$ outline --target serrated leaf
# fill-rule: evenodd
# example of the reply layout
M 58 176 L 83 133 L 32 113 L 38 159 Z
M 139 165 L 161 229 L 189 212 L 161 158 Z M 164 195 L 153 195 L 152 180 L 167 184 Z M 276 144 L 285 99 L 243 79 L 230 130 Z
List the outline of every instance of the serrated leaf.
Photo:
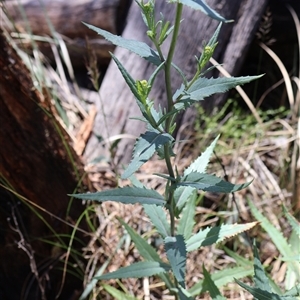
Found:
M 227 300 L 221 294 L 218 288 L 215 284 L 210 275 L 203 265 L 203 273 L 204 277 L 203 286 L 203 291 L 208 291 L 212 299 L 213 300 Z
M 196 191 L 196 189 L 192 187 L 188 186 L 180 186 L 176 188 L 174 194 L 174 198 L 176 206 L 176 211 L 177 217 L 183 208 L 186 203 L 189 199 L 189 198 L 193 196 L 193 191 Z
M 147 204 L 143 205 L 145 212 L 148 216 L 150 219 L 152 223 L 163 238 L 164 238 L 170 235 L 170 226 L 168 223 L 165 211 L 163 209 L 161 206 L 151 205 L 145 205 Z
M 204 246 L 212 245 L 212 244 L 221 242 L 225 239 L 230 238 L 242 232 L 249 230 L 258 224 L 258 222 L 251 222 L 253 223 L 239 224 L 222 224 L 221 226 L 209 227 L 203 230 L 201 230 L 186 241 L 187 251 L 189 252 Z
M 241 267 L 227 268 L 216 272 L 210 275 L 215 284 L 218 288 L 222 287 L 230 283 L 235 279 L 233 278 L 242 278 L 253 275 L 253 270 L 252 265 L 249 267 Z M 203 280 L 199 280 L 194 286 L 189 289 L 189 291 L 192 296 L 196 296 L 204 292 L 203 285 Z
M 245 289 L 255 297 L 256 299 L 261 300 L 299 300 L 295 297 L 291 296 L 282 296 L 272 293 L 265 291 L 261 289 L 249 286 L 242 282 L 238 280 L 235 280 L 239 285 Z
M 123 300 L 138 300 L 138 298 L 133 297 L 135 296 L 128 295 L 128 294 L 117 289 L 110 285 L 104 284 L 102 284 L 102 286 L 108 294 L 109 294 L 114 298 L 112 299 Z
M 132 278 L 140 278 L 147 277 L 162 273 L 167 272 L 171 269 L 169 265 L 165 263 L 152 261 L 146 261 L 144 262 L 139 262 L 132 264 L 129 266 L 121 268 L 116 271 L 99 276 L 100 277 L 95 277 L 95 279 L 102 280 L 117 279 Z
M 157 52 L 146 44 L 146 43 L 134 40 L 125 39 L 120 36 L 115 35 L 109 32 L 92 25 L 82 22 L 85 25 L 92 30 L 96 32 L 115 45 L 126 49 L 138 55 L 146 60 L 151 63 L 158 66 L 162 63 L 159 56 Z
M 218 140 L 220 136 L 219 134 L 215 139 L 210 145 L 211 146 L 207 147 L 205 151 L 184 171 L 184 177 L 193 172 L 204 173 L 206 173 L 205 172 L 211 156 Z
M 195 203 L 197 195 L 196 190 L 194 189 L 188 200 L 185 205 L 182 211 L 182 213 L 180 217 L 177 230 L 178 234 L 183 235 L 185 240 L 187 240 L 191 237 L 193 230 L 195 222 L 194 218 L 196 209 L 195 208 Z
M 203 13 L 216 20 L 223 22 L 230 22 L 233 20 L 227 20 L 224 18 L 214 10 L 208 6 L 204 0 L 176 0 L 176 2 L 182 3 L 182 4 L 190 7 L 195 10 L 199 10 L 203 12 Z M 172 2 L 172 1 L 173 0 L 169 1 Z
M 161 133 L 157 131 L 147 131 L 146 133 L 141 135 L 137 140 L 134 150 L 133 154 L 133 158 L 132 160 L 124 172 L 121 178 L 125 179 L 129 177 L 145 163 L 152 157 L 157 149 L 170 142 L 174 139 L 170 134 L 165 133 Z
M 256 245 L 255 243 L 253 248 L 254 256 L 254 281 L 255 287 L 266 291 L 269 292 L 271 292 L 271 288 L 269 282 L 269 280 L 265 273 L 264 269 L 260 261 Z
M 187 175 L 182 177 L 181 182 L 177 184 L 183 186 L 189 186 L 197 189 L 200 190 L 219 193 L 230 193 L 238 191 L 245 188 L 250 185 L 251 182 L 246 183 L 242 184 L 236 184 L 236 185 L 229 182 L 225 181 L 220 178 L 213 175 L 208 174 L 204 173 L 192 172 Z
M 186 253 L 187 255 L 186 247 L 184 239 L 182 235 L 177 235 L 174 237 L 166 237 L 164 241 L 165 245 L 165 250 L 172 269 L 174 275 L 180 285 L 184 288 L 185 288 L 185 283 L 186 261 Z
M 190 102 L 191 101 L 200 101 L 209 96 L 219 93 L 223 93 L 234 87 L 250 82 L 254 80 L 258 79 L 264 75 L 259 75 L 257 76 L 233 77 L 228 78 L 226 77 L 212 78 L 208 78 L 202 77 L 198 78 L 188 90 L 187 95 L 182 97 L 182 102 L 186 101 Z
M 154 190 L 142 188 L 134 187 L 123 187 L 125 188 L 120 188 L 92 193 L 78 194 L 71 194 L 70 196 L 81 199 L 88 200 L 103 202 L 106 201 L 113 201 L 120 202 L 126 204 L 133 204 L 137 203 L 148 204 L 165 205 L 165 201 L 163 197 L 159 193 Z
M 124 227 L 130 236 L 136 248 L 142 257 L 146 260 L 151 261 L 162 262 L 156 250 L 150 245 L 133 229 L 127 224 L 122 220 L 118 218 L 119 221 Z M 173 284 L 168 274 L 163 274 L 158 275 L 165 283 L 168 288 L 171 289 L 173 288 Z
M 300 283 L 298 284 L 294 287 L 285 293 L 284 296 L 298 296 L 299 298 L 300 294 Z

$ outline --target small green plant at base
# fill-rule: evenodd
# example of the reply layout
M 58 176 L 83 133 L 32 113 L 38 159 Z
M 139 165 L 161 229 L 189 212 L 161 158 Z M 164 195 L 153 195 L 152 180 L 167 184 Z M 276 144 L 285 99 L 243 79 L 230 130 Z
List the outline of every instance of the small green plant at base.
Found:
M 252 228 L 257 222 L 242 224 L 226 224 L 201 230 L 194 235 L 193 231 L 194 227 L 195 204 L 198 190 L 220 193 L 231 193 L 246 188 L 251 182 L 240 184 L 232 184 L 217 177 L 206 173 L 206 169 L 219 137 L 215 138 L 211 145 L 180 175 L 176 166 L 172 164 L 171 156 L 175 156 L 173 149 L 175 141 L 172 135 L 176 127 L 176 116 L 184 110 L 214 94 L 225 92 L 230 89 L 259 78 L 261 76 L 253 76 L 230 78 L 204 78 L 206 64 L 212 56 L 217 45 L 217 39 L 222 23 L 227 21 L 209 7 L 204 1 L 180 0 L 168 2 L 176 4 L 176 14 L 173 27 L 162 15 L 159 21 L 155 21 L 155 0 L 146 2 L 135 0 L 141 10 L 143 19 L 148 29 L 147 35 L 153 43 L 156 49 L 151 48 L 143 42 L 132 40 L 127 40 L 91 25 L 84 24 L 117 46 L 122 47 L 138 55 L 155 66 L 155 70 L 148 80 L 134 80 L 118 59 L 111 53 L 113 59 L 134 96 L 142 114 L 141 121 L 146 123 L 147 129 L 136 141 L 132 160 L 122 175 L 122 179 L 130 178 L 132 185 L 120 188 L 94 193 L 71 195 L 77 198 L 102 202 L 107 201 L 115 201 L 127 204 L 141 203 L 146 213 L 164 242 L 164 249 L 168 261 L 163 261 L 154 248 L 150 245 L 127 224 L 123 220 L 118 219 L 130 236 L 136 248 L 144 260 L 110 273 L 95 277 L 93 281 L 100 280 L 147 277 L 156 275 L 160 277 L 173 296 L 177 299 L 194 299 L 192 294 L 186 287 L 186 261 L 187 253 L 219 242 Z M 193 9 L 200 10 L 209 16 L 221 22 L 214 34 L 205 47 L 200 57 L 196 57 L 197 70 L 193 78 L 189 80 L 184 73 L 173 61 L 173 56 L 177 43 L 183 5 L 188 6 Z M 166 180 L 164 196 L 152 189 L 148 189 L 134 177 L 134 173 L 154 155 L 156 154 L 165 161 L 168 174 L 154 174 Z M 167 106 L 163 109 L 154 107 L 154 101 L 149 97 L 158 72 L 164 72 Z M 182 79 L 182 84 L 174 93 L 171 88 L 172 78 L 172 71 L 178 72 Z M 170 35 L 171 41 L 167 54 L 163 54 L 161 46 Z M 209 283 L 209 275 L 203 266 L 204 273 Z M 216 290 L 212 287 L 209 291 L 213 294 Z
M 254 267 L 254 287 L 250 286 L 234 278 L 237 283 L 251 294 L 258 300 L 295 300 L 300 299 L 300 258 L 299 254 L 300 234 L 300 223 L 283 207 L 284 216 L 291 228 L 291 232 L 289 238 L 287 239 L 283 236 L 282 232 L 278 229 L 264 216 L 258 210 L 251 201 L 248 201 L 251 212 L 256 219 L 260 222 L 260 226 L 268 233 L 268 235 L 276 246 L 282 257 L 276 258 L 286 264 L 285 279 L 285 291 L 283 292 L 279 286 L 270 278 L 260 260 L 257 247 L 255 241 L 253 246 L 254 258 L 254 262 L 241 257 L 235 253 L 228 249 L 224 249 L 237 263 L 242 272 L 247 272 L 249 266 Z M 221 284 L 216 276 L 218 272 L 211 276 L 204 270 L 204 280 L 196 284 L 190 292 L 209 290 L 213 299 L 223 299 L 218 288 Z M 237 275 L 238 268 L 234 268 Z

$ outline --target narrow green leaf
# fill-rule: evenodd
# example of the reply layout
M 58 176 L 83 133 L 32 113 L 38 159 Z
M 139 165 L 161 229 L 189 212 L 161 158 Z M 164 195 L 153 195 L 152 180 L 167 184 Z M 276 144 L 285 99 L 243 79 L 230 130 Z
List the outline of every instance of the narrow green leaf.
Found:
M 296 235 L 300 238 L 300 224 L 287 210 L 285 206 L 283 206 L 283 208 L 284 214 Z
M 240 279 L 248 276 L 252 276 L 253 274 L 253 270 L 252 265 L 249 267 L 240 267 L 242 266 L 231 268 L 227 268 L 217 272 L 216 272 L 210 275 L 213 281 L 218 288 L 220 288 L 231 282 L 236 278 Z M 203 280 L 199 280 L 194 286 L 189 289 L 189 291 L 192 296 L 196 296 L 204 292 L 203 285 Z
M 179 299 L 182 300 L 194 300 L 194 296 L 193 298 L 190 293 L 184 288 L 180 285 L 179 284 L 178 296 L 179 294 Z
M 128 204 L 133 204 L 137 203 L 148 204 L 165 205 L 165 200 L 159 193 L 154 190 L 142 188 L 134 187 L 123 187 L 125 188 L 120 188 L 104 191 L 94 193 L 76 194 L 69 195 L 80 199 L 89 200 L 102 202 L 107 201 L 114 201 L 123 203 Z
M 96 32 L 115 45 L 126 49 L 138 55 L 146 60 L 151 63 L 158 66 L 162 63 L 157 52 L 153 49 L 149 47 L 146 43 L 134 40 L 125 39 L 120 36 L 115 35 L 110 33 L 110 32 L 103 30 L 92 25 L 82 22 L 85 25 L 92 30 Z
M 198 71 L 202 71 L 213 55 L 216 47 L 217 45 L 217 40 L 222 24 L 221 22 L 215 31 L 209 42 L 205 45 L 203 50 L 199 59 L 196 58 L 198 62 L 198 68 L 197 66 Z M 203 75 L 207 73 L 209 68 L 204 71 L 204 74 L 203 73 L 198 76 L 199 79 L 199 77 L 203 77 Z
M 149 78 L 148 83 L 151 87 L 152 88 L 154 81 L 159 72 L 164 68 L 165 62 L 165 61 L 161 63 L 155 70 L 151 75 Z
M 145 163 L 153 156 L 156 150 L 160 147 L 173 140 L 172 136 L 166 133 L 161 133 L 157 131 L 148 131 L 144 134 L 143 134 L 138 138 L 134 148 L 133 156 L 132 160 L 124 172 L 121 178 L 125 179 L 129 177 Z
M 210 275 L 203 265 L 203 273 L 204 277 L 203 286 L 203 291 L 208 291 L 212 299 L 213 300 L 227 300 L 221 294 L 218 288 L 215 284 Z
M 222 23 L 220 23 L 216 29 L 213 35 L 210 39 L 208 43 L 207 42 L 207 46 L 213 47 L 217 42 L 218 37 L 222 26 Z
M 148 216 L 160 235 L 164 238 L 170 235 L 170 226 L 168 223 L 165 211 L 163 209 L 161 206 L 152 205 L 148 205 L 147 204 L 143 205 L 145 212 Z
M 239 285 L 245 289 L 255 297 L 256 299 L 261 300 L 299 300 L 295 297 L 291 296 L 282 296 L 262 290 L 261 289 L 252 287 L 238 280 L 235 280 Z
M 187 240 L 191 237 L 193 230 L 195 222 L 194 218 L 196 209 L 195 208 L 195 204 L 197 196 L 196 190 L 194 188 L 189 198 L 184 207 L 182 211 L 181 217 L 180 217 L 177 230 L 179 234 L 183 235 L 185 240 Z
M 174 198 L 176 205 L 176 210 L 177 210 L 176 214 L 179 215 L 179 214 L 183 208 L 190 197 L 193 197 L 193 191 L 196 191 L 196 189 L 192 187 L 188 186 L 180 186 L 176 188 L 174 194 Z
M 251 201 L 247 201 L 250 208 L 252 214 L 260 224 L 265 231 L 266 231 L 273 242 L 281 254 L 285 259 L 285 257 L 289 258 L 294 256 L 294 254 L 291 248 L 286 239 L 280 231 L 265 217 L 262 214 L 254 205 Z M 299 282 L 300 279 L 300 265 L 298 262 L 294 263 L 294 262 L 287 261 L 288 269 L 290 269 L 297 275 L 298 279 Z
M 116 59 L 118 58 L 111 53 L 110 54 L 112 58 L 116 64 L 122 75 L 125 81 L 133 94 L 138 101 L 142 101 L 141 100 L 140 96 L 137 90 L 136 84 L 132 77 L 130 75 L 121 63 L 118 59 Z
M 187 175 L 183 177 L 181 181 L 178 185 L 185 186 L 189 186 L 200 190 L 219 193 L 230 193 L 238 191 L 245 188 L 250 185 L 251 182 L 246 183 L 242 184 L 237 184 L 235 185 L 226 181 L 222 180 L 222 179 L 210 174 L 194 172 L 192 172 Z
M 183 89 L 188 85 L 188 82 L 186 77 L 182 70 L 176 65 L 173 63 L 172 62 L 172 67 L 176 70 L 181 77 L 183 81 L 184 85 L 182 85 Z M 175 93 L 173 97 L 173 100 L 176 100 L 176 97 L 179 95 Z
M 138 298 L 133 297 L 135 296 L 128 295 L 128 294 L 117 289 L 110 285 L 104 284 L 102 284 L 102 286 L 108 294 L 109 294 L 114 298 L 112 299 L 123 300 L 138 300 Z
M 204 0 L 176 0 L 176 2 L 182 3 L 182 4 L 190 7 L 195 10 L 199 10 L 203 12 L 203 13 L 216 20 L 223 22 L 232 22 L 232 20 L 227 20 L 224 18 L 214 10 L 208 6 Z M 175 0 L 172 0 L 169 2 L 173 2 Z
M 154 248 L 145 241 L 137 232 L 121 219 L 119 218 L 118 217 L 119 222 L 123 225 L 125 229 L 128 233 L 133 241 L 135 246 L 140 254 L 145 260 L 162 262 L 162 261 Z
M 269 282 L 269 280 L 265 273 L 264 269 L 260 261 L 256 245 L 255 243 L 253 248 L 254 256 L 254 283 L 256 288 L 269 292 L 271 292 L 271 288 Z
M 249 260 L 239 255 L 235 252 L 226 247 L 223 247 L 223 248 L 228 255 L 235 260 L 235 261 L 238 266 L 242 266 L 248 268 L 252 268 L 253 264 L 252 261 Z
M 184 171 L 184 177 L 193 172 L 204 173 L 206 173 L 205 172 L 211 156 L 215 147 L 220 136 L 221 135 L 218 135 L 208 148 Z
M 294 287 L 285 293 L 284 296 L 298 296 L 299 298 L 300 294 L 300 283 L 298 284 Z
M 260 78 L 264 75 L 260 75 L 256 76 L 234 77 L 226 78 L 228 77 L 210 78 L 201 77 L 197 79 L 187 92 L 187 96 L 183 96 L 181 102 L 188 101 L 200 101 L 209 96 L 219 93 L 223 93 L 234 87 L 250 82 Z
M 170 23 L 168 20 L 163 26 L 161 30 L 160 35 L 158 41 L 159 45 L 162 45 L 163 43 L 169 35 L 173 32 L 174 26 L 172 26 L 169 28 Z
M 225 239 L 230 238 L 242 232 L 249 230 L 258 224 L 258 222 L 251 222 L 253 223 L 239 224 L 223 224 L 220 226 L 213 227 L 209 227 L 205 229 L 200 231 L 196 234 L 189 238 L 186 243 L 188 252 L 195 250 L 202 246 L 206 246 L 221 242 Z
M 131 183 L 134 187 L 142 188 L 146 188 L 146 187 L 140 180 L 139 181 L 135 175 L 131 175 L 129 178 L 129 179 Z
M 121 268 L 116 271 L 102 275 L 98 277 L 95 277 L 95 279 L 102 280 L 116 279 L 133 278 L 140 278 L 147 277 L 162 273 L 167 272 L 171 269 L 169 265 L 161 262 L 147 261 L 143 262 L 141 262 L 135 263 L 129 266 Z
M 186 253 L 187 255 L 186 247 L 184 239 L 182 235 L 176 235 L 175 237 L 171 237 L 171 236 L 165 238 L 164 242 L 165 244 L 165 250 L 172 269 L 174 275 L 180 285 L 184 288 L 185 288 L 185 284 L 186 262 Z
M 287 241 L 279 230 L 274 227 L 269 221 L 266 217 L 265 218 L 254 205 L 252 201 L 248 201 L 248 204 L 250 208 L 252 215 L 262 224 L 260 224 L 268 234 L 280 252 L 284 257 L 286 256 L 290 257 L 294 255 L 291 251 Z
M 124 227 L 130 236 L 136 248 L 140 254 L 145 260 L 158 262 L 162 263 L 162 261 L 159 256 L 156 250 L 150 245 L 133 229 L 127 224 L 122 220 L 118 218 L 119 221 Z M 158 275 L 165 283 L 168 288 L 171 289 L 173 288 L 173 284 L 168 274 L 163 274 Z

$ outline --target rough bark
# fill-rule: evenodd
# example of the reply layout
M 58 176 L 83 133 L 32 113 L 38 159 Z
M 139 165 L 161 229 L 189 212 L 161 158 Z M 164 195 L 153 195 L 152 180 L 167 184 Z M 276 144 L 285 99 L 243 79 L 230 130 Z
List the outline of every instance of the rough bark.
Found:
M 88 0 L 61 1 L 57 0 L 23 0 L 19 1 L 11 0 L 6 0 L 3 5 L 4 12 L 13 22 L 19 32 L 32 32 L 32 34 L 40 36 L 49 36 L 53 38 L 53 33 L 52 28 L 63 37 L 70 53 L 73 65 L 78 66 L 84 65 L 84 57 L 87 55 L 86 50 L 86 38 L 88 38 L 90 46 L 97 55 L 102 64 L 107 64 L 110 58 L 108 52 L 114 49 L 112 45 L 100 37 L 81 23 L 81 21 L 94 25 L 116 34 L 121 32 L 124 25 L 123 22 L 127 13 L 130 0 L 100 0 L 96 1 Z M 52 58 L 52 51 L 49 43 L 39 43 L 39 47 L 45 54 L 48 58 Z M 10 26 L 9 31 L 15 31 L 15 28 Z M 23 44 L 30 48 L 32 44 Z M 7 22 L 6 27 L 9 27 Z
M 46 260 L 57 259 L 55 247 L 38 239 L 44 238 L 57 242 L 52 233 L 67 234 L 73 229 L 52 216 L 58 217 L 69 222 L 75 221 L 83 209 L 80 201 L 75 201 L 68 212 L 68 207 L 70 199 L 67 194 L 74 192 L 83 173 L 82 165 L 69 144 L 68 137 L 49 112 L 49 100 L 41 95 L 33 86 L 29 71 L 16 53 L 7 42 L 2 31 L 0 37 L 0 169 L 0 177 L 2 185 L 0 187 L 0 228 L 0 299 L 20 299 L 22 288 L 31 295 L 28 299 L 38 299 L 30 293 L 35 293 L 36 283 L 30 287 L 30 276 L 34 277 L 31 273 L 29 256 L 25 253 L 24 248 L 34 255 L 41 277 L 47 274 L 47 269 L 42 269 L 42 262 Z M 54 282 L 50 293 L 54 295 L 58 290 L 61 279 L 61 273 L 58 278 L 57 286 Z M 67 295 L 63 293 L 60 299 L 67 299 Z M 54 266 L 50 263 L 48 267 Z
M 214 57 L 217 61 L 224 63 L 225 68 L 233 75 L 237 74 L 253 38 L 261 16 L 268 1 L 244 0 L 209 0 L 208 4 L 226 18 L 235 20 L 234 23 L 223 24 L 219 37 L 219 42 Z M 127 121 L 129 117 L 140 116 L 138 108 L 128 88 L 114 63 L 111 63 L 108 69 L 101 87 L 101 95 L 103 106 L 99 101 L 98 106 L 99 112 L 96 119 L 95 133 L 105 138 L 122 133 L 129 133 L 136 137 L 145 128 L 134 120 Z M 194 55 L 199 55 L 204 41 L 208 41 L 216 29 L 218 22 L 209 18 L 200 12 L 185 7 L 183 13 L 183 22 L 174 59 L 176 64 L 182 68 L 189 79 L 195 71 L 196 65 Z M 152 66 L 126 50 L 117 47 L 115 54 L 135 80 L 147 79 L 153 70 Z M 127 20 L 127 25 L 124 30 L 123 37 L 148 42 L 145 32 L 146 28 L 140 16 L 140 12 L 137 5 L 132 3 Z M 134 140 L 123 139 L 119 144 L 117 156 L 119 160 L 125 163 L 129 161 Z M 151 96 L 164 106 L 166 102 L 163 77 L 159 76 L 153 89 Z M 86 151 L 87 160 L 103 154 L 103 149 L 98 146 L 98 139 L 94 136 L 90 139 Z M 158 12 L 162 12 L 167 20 L 173 20 L 175 5 L 160 0 L 156 2 Z M 193 123 L 196 117 L 193 110 L 188 110 L 178 123 L 185 122 Z M 212 108 L 216 103 L 220 103 L 225 99 L 216 97 L 204 102 L 204 106 Z M 174 88 L 180 86 L 182 79 L 174 72 L 173 83 Z

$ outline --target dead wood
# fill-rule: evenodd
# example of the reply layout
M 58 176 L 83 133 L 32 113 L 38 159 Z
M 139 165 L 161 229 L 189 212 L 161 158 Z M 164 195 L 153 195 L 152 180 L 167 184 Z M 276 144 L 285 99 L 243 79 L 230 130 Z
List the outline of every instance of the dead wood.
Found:
M 84 58 L 87 54 L 86 49 L 86 38 L 88 38 L 90 44 L 102 64 L 106 65 L 109 60 L 109 55 L 108 51 L 112 51 L 114 47 L 95 33 L 81 23 L 83 21 L 101 28 L 116 34 L 122 32 L 123 24 L 127 11 L 128 4 L 131 0 L 100 0 L 96 1 L 88 0 L 63 1 L 55 0 L 23 0 L 19 1 L 10 0 L 3 2 L 3 8 L 4 12 L 16 27 L 6 25 L 11 32 L 17 31 L 21 33 L 31 33 L 38 36 L 48 36 L 54 38 L 53 31 L 62 36 L 68 48 L 74 66 L 81 66 L 85 64 Z M 53 57 L 50 45 L 46 42 L 37 43 L 41 51 L 49 58 Z M 30 48 L 32 44 L 28 40 L 22 40 L 25 47 Z
M 58 217 L 71 223 L 76 221 L 81 212 L 84 208 L 80 201 L 76 201 L 68 208 L 70 198 L 67 194 L 74 192 L 83 173 L 82 164 L 70 146 L 68 137 L 52 115 L 50 109 L 50 102 L 46 95 L 42 95 L 34 88 L 29 71 L 1 32 L 0 37 L 0 143 L 0 176 L 2 185 L 0 187 L 0 225 L 1 229 L 0 240 L 0 294 L 2 299 L 20 299 L 22 290 L 31 295 L 31 300 L 36 298 L 31 294 L 36 292 L 32 286 L 27 288 L 26 284 L 30 284 L 30 277 L 34 277 L 31 272 L 29 257 L 24 248 L 34 256 L 39 269 L 39 263 L 58 258 L 65 251 L 39 239 L 45 238 L 50 241 L 57 242 L 53 234 L 68 234 L 73 229 L 57 219 Z M 51 293 L 57 293 L 61 279 L 60 274 L 56 286 L 54 281 Z M 49 275 L 46 270 L 40 269 L 40 277 Z M 69 298 L 63 293 L 60 299 Z M 54 267 L 50 262 L 48 268 Z M 68 244 L 68 238 L 64 241 Z

